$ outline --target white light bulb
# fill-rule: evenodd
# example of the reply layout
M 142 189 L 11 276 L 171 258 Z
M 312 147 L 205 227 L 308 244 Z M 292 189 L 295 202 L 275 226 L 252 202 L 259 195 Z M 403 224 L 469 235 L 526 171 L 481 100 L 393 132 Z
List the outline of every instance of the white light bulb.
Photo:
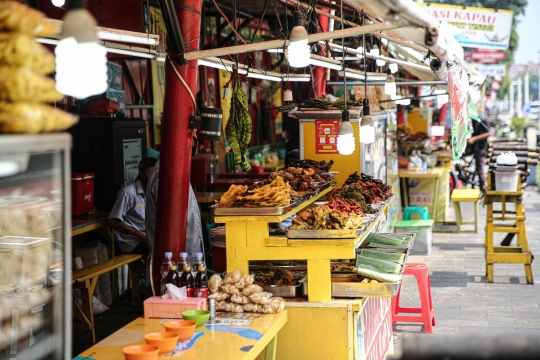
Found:
M 365 112 L 360 123 L 360 143 L 366 144 L 370 144 L 375 142 L 375 129 L 373 121 L 369 111 L 369 107 L 365 101 L 364 106 L 364 110 Z
M 380 55 L 379 50 L 380 49 L 375 48 L 370 50 L 370 54 L 373 56 L 375 56 L 375 57 Z
M 93 42 L 77 43 L 74 37 L 70 37 L 60 40 L 55 50 L 56 60 L 56 88 L 60 93 L 80 99 L 84 99 L 90 96 L 104 93 L 107 89 L 108 85 L 108 76 L 106 50 L 103 46 Z
M 355 145 L 354 130 L 350 121 L 342 121 L 340 125 L 338 130 L 337 147 L 338 152 L 342 155 L 349 155 L 353 153 L 355 149 Z
M 391 97 L 396 95 L 397 91 L 396 85 L 394 77 L 390 74 L 388 74 L 385 84 L 385 93 L 386 95 L 390 95 Z
M 362 58 L 363 58 L 364 49 L 363 47 L 359 47 L 355 50 L 359 52 L 360 53 L 356 54 L 357 57 Z
M 344 135 L 338 135 L 337 142 L 337 149 L 340 155 L 350 155 L 354 152 L 355 148 L 355 139 L 353 135 L 354 134 L 346 134 Z
M 65 0 L 51 0 L 52 4 L 57 7 L 61 7 L 65 4 Z
M 300 68 L 308 66 L 310 63 L 310 48 L 306 40 L 302 41 L 291 42 L 287 49 L 287 55 L 289 64 L 291 67 Z
M 376 65 L 379 66 L 385 66 L 386 62 L 386 61 L 379 59 L 376 60 Z
M 389 67 L 391 71 L 391 73 L 396 73 L 398 70 L 398 64 L 394 63 L 390 63 L 392 64 L 389 64 Z

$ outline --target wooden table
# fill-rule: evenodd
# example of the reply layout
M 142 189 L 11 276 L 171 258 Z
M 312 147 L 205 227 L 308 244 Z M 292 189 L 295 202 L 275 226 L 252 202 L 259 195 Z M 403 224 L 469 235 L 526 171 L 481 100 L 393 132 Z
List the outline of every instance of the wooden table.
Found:
M 109 213 L 103 212 L 98 212 L 93 215 L 89 215 L 76 217 L 72 217 L 72 224 L 71 222 L 72 230 L 71 235 L 72 237 L 78 235 L 94 230 L 101 229 L 99 228 L 107 227 L 107 222 L 109 217 Z
M 211 360 L 215 359 L 224 360 L 255 360 L 259 354 L 265 352 L 265 359 L 275 359 L 277 339 L 277 334 L 287 322 L 287 310 L 271 316 L 267 314 L 253 321 L 250 326 L 237 326 L 231 327 L 225 326 L 205 325 L 197 328 L 194 336 L 190 342 L 180 343 L 186 350 L 180 350 L 176 356 L 186 360 L 198 359 Z M 162 319 L 149 319 L 141 317 L 137 319 L 82 353 L 74 359 L 118 360 L 123 358 L 122 348 L 131 345 L 144 343 L 144 334 L 152 332 L 161 332 L 165 329 L 160 323 Z M 158 359 L 168 359 L 169 357 L 159 356 Z
M 445 171 L 445 168 L 432 168 L 422 172 L 416 172 L 404 170 L 399 170 L 399 177 L 402 181 L 402 185 L 404 190 L 404 207 L 408 207 L 409 203 L 409 199 L 406 180 L 409 179 L 434 179 L 436 183 L 435 184 L 435 194 L 433 202 L 434 214 L 431 215 L 434 220 L 434 225 L 437 221 L 438 217 L 439 194 L 440 186 L 440 182 L 441 178 Z

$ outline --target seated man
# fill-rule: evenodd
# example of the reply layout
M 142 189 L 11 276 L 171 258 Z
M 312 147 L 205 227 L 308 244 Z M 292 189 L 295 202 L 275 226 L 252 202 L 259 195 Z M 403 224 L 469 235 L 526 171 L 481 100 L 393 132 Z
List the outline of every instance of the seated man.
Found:
M 108 225 L 114 229 L 117 244 L 121 252 L 125 254 L 127 253 L 147 255 L 149 252 L 147 243 L 145 219 L 146 197 L 146 190 L 149 176 L 158 159 L 155 158 L 145 158 L 139 164 L 139 175 L 134 182 L 121 189 L 118 193 L 115 204 L 109 216 Z

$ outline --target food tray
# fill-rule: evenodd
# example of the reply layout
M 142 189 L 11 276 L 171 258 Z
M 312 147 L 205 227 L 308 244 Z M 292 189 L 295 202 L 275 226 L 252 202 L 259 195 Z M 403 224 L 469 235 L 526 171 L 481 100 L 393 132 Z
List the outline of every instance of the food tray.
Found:
M 361 235 L 365 228 L 363 225 L 360 229 L 334 230 L 287 230 L 286 234 L 288 238 L 293 239 L 350 239 L 350 238 L 354 239 Z
M 395 297 L 401 285 L 401 281 L 394 283 L 386 283 L 382 282 L 376 283 L 362 283 L 354 280 L 358 279 L 358 275 L 354 273 L 331 273 L 331 289 L 333 297 L 350 297 L 354 298 L 361 297 Z M 306 278 L 302 285 L 302 296 L 308 296 L 308 279 Z
M 293 275 L 294 279 L 298 279 L 298 284 L 293 286 L 289 286 L 265 285 L 259 284 L 265 292 L 269 292 L 273 294 L 273 296 L 286 297 L 296 297 L 301 296 L 302 292 L 302 288 L 303 284 L 307 277 L 306 275 Z M 255 283 L 259 283 L 256 281 L 267 276 L 255 276 Z
M 223 207 L 219 207 L 217 204 L 209 207 L 215 216 L 266 216 L 281 215 L 286 213 L 290 211 L 296 207 L 300 202 L 294 202 L 289 205 L 285 206 L 277 207 L 249 207 L 241 206 Z

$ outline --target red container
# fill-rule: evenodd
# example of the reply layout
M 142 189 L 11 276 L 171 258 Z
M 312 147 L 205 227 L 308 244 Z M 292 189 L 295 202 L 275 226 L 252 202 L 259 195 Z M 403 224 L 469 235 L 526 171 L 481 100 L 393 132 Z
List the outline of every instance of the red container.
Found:
M 71 175 L 71 212 L 72 216 L 80 216 L 88 213 L 94 209 L 94 173 L 90 172 L 73 172 Z

